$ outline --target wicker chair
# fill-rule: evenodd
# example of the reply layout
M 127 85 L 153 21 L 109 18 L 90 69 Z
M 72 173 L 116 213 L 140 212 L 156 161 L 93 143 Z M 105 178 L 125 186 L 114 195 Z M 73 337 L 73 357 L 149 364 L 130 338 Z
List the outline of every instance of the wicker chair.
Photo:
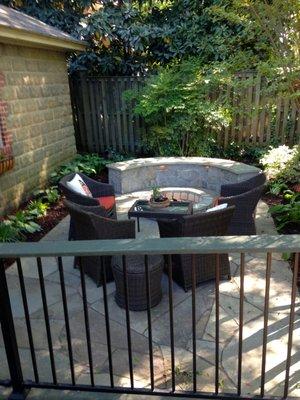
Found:
M 240 182 L 232 184 L 225 184 L 221 186 L 221 189 L 220 196 L 225 197 L 235 196 L 244 193 L 261 186 L 265 184 L 266 180 L 266 176 L 264 173 L 260 173 L 247 180 Z
M 222 210 L 203 213 L 199 213 L 192 215 L 184 216 L 179 219 L 173 220 L 158 220 L 158 224 L 161 237 L 181 237 L 222 236 L 227 234 L 227 229 L 234 212 L 235 207 L 231 206 Z M 173 279 L 187 292 L 192 286 L 192 255 L 187 255 L 172 255 L 173 275 Z M 196 286 L 202 282 L 210 280 L 215 278 L 216 259 L 216 255 L 212 254 L 200 254 L 196 256 Z M 227 254 L 220 254 L 220 276 L 225 277 L 230 279 L 230 266 Z
M 264 184 L 249 191 L 245 192 L 241 194 L 234 195 L 227 197 L 221 197 L 217 200 L 219 204 L 226 203 L 229 205 L 235 205 L 235 211 L 232 218 L 228 228 L 228 235 L 256 235 L 255 218 L 255 211 L 259 200 L 264 190 Z
M 91 192 L 93 197 L 82 195 L 73 191 L 67 184 L 68 181 L 72 180 L 76 173 L 72 173 L 65 176 L 60 180 L 59 184 L 59 188 L 66 198 L 67 200 L 80 205 L 87 206 L 101 207 L 103 210 L 103 216 L 116 219 L 117 218 L 116 209 L 116 205 L 109 212 L 99 205 L 98 197 L 106 196 L 114 196 L 115 194 L 113 186 L 108 184 L 103 183 L 96 181 L 81 173 L 78 173 L 87 185 Z M 70 221 L 69 236 L 69 240 L 74 239 L 74 227 L 72 215 Z
M 106 218 L 102 215 L 103 211 L 101 207 L 91 207 L 79 205 L 66 200 L 64 202 L 69 211 L 74 224 L 74 236 L 73 240 L 94 240 L 117 239 L 124 239 L 135 238 L 135 221 L 133 220 L 118 221 L 114 219 Z M 98 286 L 102 284 L 102 275 L 101 260 L 107 272 L 107 280 L 109 281 L 113 280 L 113 277 L 111 267 L 111 256 L 105 256 L 101 257 L 97 256 L 91 256 L 87 257 L 81 257 L 81 262 L 85 273 L 91 277 L 95 281 Z

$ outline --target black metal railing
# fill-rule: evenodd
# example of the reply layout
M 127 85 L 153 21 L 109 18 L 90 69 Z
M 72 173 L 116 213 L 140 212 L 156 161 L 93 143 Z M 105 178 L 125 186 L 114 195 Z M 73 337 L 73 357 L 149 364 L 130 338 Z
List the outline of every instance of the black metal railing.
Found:
M 299 235 L 288 236 L 259 236 L 188 238 L 132 240 L 24 243 L 14 244 L 0 244 L 0 313 L 2 333 L 10 376 L 0 384 L 11 385 L 13 394 L 25 399 L 27 391 L 33 388 L 50 388 L 58 390 L 73 390 L 120 393 L 130 393 L 167 396 L 184 396 L 194 398 L 271 398 L 265 391 L 268 336 L 269 303 L 272 261 L 272 253 L 290 252 L 293 256 L 291 298 L 289 313 L 288 334 L 284 384 L 281 398 L 288 398 L 289 388 L 295 314 L 300 245 Z M 125 306 L 125 334 L 127 339 L 129 386 L 116 386 L 113 359 L 111 317 L 108 299 L 106 271 L 102 263 L 103 296 L 109 379 L 109 385 L 97 385 L 95 379 L 95 368 L 91 334 L 91 328 L 84 268 L 80 261 L 78 281 L 81 286 L 85 341 L 87 352 L 90 383 L 84 384 L 77 382 L 74 357 L 74 349 L 69 315 L 70 301 L 67 296 L 63 256 L 85 257 L 121 255 L 124 280 Z M 246 253 L 266 253 L 262 346 L 260 384 L 260 394 L 245 395 L 242 390 L 243 368 L 243 342 Z M 220 386 L 220 255 L 225 253 L 240 253 L 239 270 L 240 274 L 237 367 L 237 382 L 236 391 L 226 392 Z M 214 254 L 216 269 L 214 284 L 215 302 L 215 319 L 214 390 L 210 392 L 198 390 L 201 379 L 197 372 L 197 335 L 196 254 Z M 192 254 L 191 273 L 192 278 L 191 299 L 192 368 L 191 374 L 192 390 L 178 390 L 176 383 L 176 375 L 174 327 L 174 299 L 172 275 L 173 271 L 172 258 L 176 254 Z M 155 384 L 154 352 L 151 300 L 151 282 L 149 268 L 149 259 L 150 255 L 164 255 L 168 289 L 168 306 L 171 370 L 171 379 L 170 388 L 164 390 Z M 128 271 L 127 259 L 128 255 L 144 255 L 147 306 L 146 317 L 148 336 L 149 374 L 149 383 L 142 388 L 135 386 L 131 322 L 132 315 L 129 308 Z M 56 257 L 59 284 L 61 293 L 61 305 L 66 336 L 66 344 L 71 382 L 60 381 L 57 374 L 56 356 L 54 348 L 44 274 L 43 257 Z M 36 258 L 36 264 L 30 268 L 36 268 L 40 291 L 51 375 L 51 379 L 45 381 L 41 379 L 37 362 L 34 333 L 30 312 L 29 301 L 31 294 L 26 287 L 23 271 L 23 258 Z M 9 269 L 5 268 L 7 259 L 16 258 L 17 274 L 25 320 L 25 328 L 24 333 L 28 338 L 33 379 L 29 380 L 24 374 L 24 368 L 19 352 L 19 348 L 11 303 L 14 299 L 7 278 Z

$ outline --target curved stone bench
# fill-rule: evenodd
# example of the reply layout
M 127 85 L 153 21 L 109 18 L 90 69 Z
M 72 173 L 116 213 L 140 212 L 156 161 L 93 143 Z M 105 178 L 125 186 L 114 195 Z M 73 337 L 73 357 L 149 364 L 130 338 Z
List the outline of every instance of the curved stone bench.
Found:
M 153 186 L 157 186 L 161 188 L 168 187 L 183 187 L 204 188 L 218 193 L 222 184 L 239 182 L 250 178 L 261 172 L 259 168 L 238 162 L 229 160 L 200 157 L 160 157 L 156 158 L 144 158 L 136 159 L 115 163 L 108 165 L 109 175 L 109 183 L 114 186 L 116 193 L 123 194 L 152 188 Z

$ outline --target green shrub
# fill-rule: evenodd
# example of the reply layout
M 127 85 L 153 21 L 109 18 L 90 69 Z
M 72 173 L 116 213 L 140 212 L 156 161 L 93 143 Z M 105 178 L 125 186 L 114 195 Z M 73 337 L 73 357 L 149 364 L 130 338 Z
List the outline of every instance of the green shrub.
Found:
M 205 150 L 207 138 L 213 135 L 229 124 L 231 117 L 231 107 L 226 96 L 219 95 L 218 99 L 214 99 L 209 95 L 213 92 L 217 92 L 221 85 L 226 83 L 228 76 L 224 70 L 221 75 L 216 72 L 217 66 L 211 65 L 204 69 L 201 65 L 201 59 L 192 58 L 160 70 L 158 75 L 151 76 L 139 93 L 130 92 L 126 94 L 127 99 L 132 99 L 136 101 L 135 114 L 144 118 L 148 127 L 147 132 L 143 138 L 144 146 L 153 153 L 164 156 L 202 156 Z
M 294 146 L 292 149 L 285 145 L 282 145 L 275 148 L 271 148 L 261 159 L 260 161 L 264 168 L 270 180 L 283 181 L 287 183 L 296 183 L 300 181 L 300 146 Z
M 100 173 L 110 161 L 98 156 L 97 154 L 88 154 L 84 155 L 77 155 L 73 160 L 68 163 L 61 165 L 58 170 L 50 175 L 51 182 L 56 185 L 62 177 L 73 172 L 80 172 L 92 177 Z

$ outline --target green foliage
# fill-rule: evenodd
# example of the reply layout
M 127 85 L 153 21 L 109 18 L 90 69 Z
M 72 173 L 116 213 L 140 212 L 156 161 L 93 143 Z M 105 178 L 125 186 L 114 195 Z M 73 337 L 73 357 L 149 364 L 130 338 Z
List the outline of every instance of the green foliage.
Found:
M 270 194 L 272 194 L 276 196 L 280 195 L 283 191 L 288 189 L 288 187 L 284 182 L 280 181 L 269 181 L 268 186 L 268 190 Z
M 155 185 L 152 189 L 152 196 L 151 196 L 153 200 L 158 200 L 162 197 L 163 197 L 160 191 L 160 188 L 156 186 Z
M 273 216 L 275 220 L 278 231 L 282 232 L 286 227 L 291 225 L 296 226 L 300 229 L 300 193 L 288 193 L 288 197 L 286 196 L 285 200 L 288 201 L 286 204 L 277 205 L 270 207 L 269 211 Z
M 228 125 L 231 119 L 231 109 L 226 96 L 220 95 L 218 101 L 212 99 L 210 95 L 220 84 L 219 78 L 216 79 L 218 65 L 211 65 L 207 68 L 202 68 L 199 60 L 193 58 L 179 64 L 175 64 L 167 68 L 161 69 L 158 75 L 151 77 L 144 88 L 138 93 L 130 93 L 127 97 L 135 99 L 136 103 L 135 113 L 145 119 L 149 128 L 147 134 L 143 139 L 146 147 L 157 154 L 168 156 L 173 155 L 183 156 L 200 155 L 201 147 L 208 134 L 220 131 L 223 127 Z M 230 77 L 224 70 L 223 83 Z
M 29 0 L 1 0 L 0 3 L 17 9 L 61 30 L 76 36 L 79 29 L 80 20 L 84 17 L 84 11 L 89 7 L 93 6 L 96 2 L 89 0 L 36 0 L 35 1 Z
M 10 221 L 4 221 L 0 222 L 0 242 L 14 242 L 18 241 L 22 239 L 22 235 L 19 229 L 14 226 Z
M 96 154 L 86 154 L 84 155 L 78 155 L 70 162 L 66 164 L 61 165 L 58 170 L 50 175 L 51 181 L 53 184 L 57 184 L 62 177 L 73 172 L 80 172 L 92 177 L 95 176 L 103 171 L 106 165 L 110 162 L 113 162 L 100 157 Z
M 260 161 L 268 175 L 269 179 L 279 183 L 283 182 L 292 184 L 293 183 L 298 183 L 300 180 L 300 145 L 294 146 L 292 149 L 285 145 L 283 145 L 273 148 L 271 147 L 267 153 L 262 157 Z
M 37 200 L 31 200 L 29 204 L 26 209 L 26 212 L 28 212 L 28 215 L 38 219 L 39 218 L 46 215 L 49 207 L 49 204 L 45 203 L 40 199 L 35 199 Z
M 35 215 L 33 215 L 30 211 L 24 210 L 18 210 L 15 215 L 12 215 L 8 216 L 8 220 L 14 228 L 22 234 L 25 233 L 29 233 L 31 234 L 40 231 L 41 229 L 40 225 L 35 222 L 34 221 Z
M 45 189 L 34 192 L 34 196 L 41 199 L 43 202 L 47 203 L 52 204 L 56 203 L 59 199 L 60 198 L 60 194 L 58 190 L 57 186 L 50 186 L 50 187 Z

